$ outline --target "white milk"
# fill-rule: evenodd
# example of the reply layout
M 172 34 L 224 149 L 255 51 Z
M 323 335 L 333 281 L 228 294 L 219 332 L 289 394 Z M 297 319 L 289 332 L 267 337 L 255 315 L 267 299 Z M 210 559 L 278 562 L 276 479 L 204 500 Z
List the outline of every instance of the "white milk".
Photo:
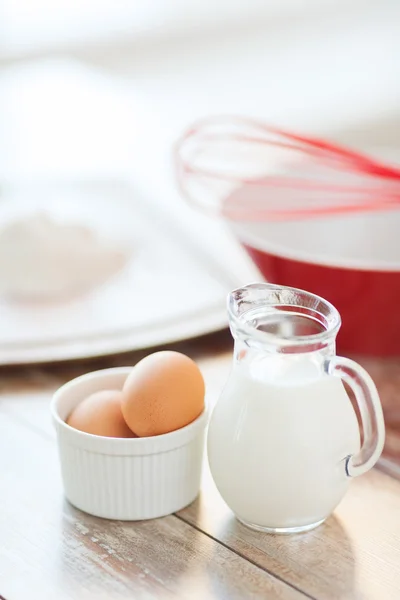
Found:
M 360 438 L 356 415 L 340 379 L 325 375 L 320 364 L 310 355 L 277 355 L 246 363 L 238 363 L 234 367 L 226 387 L 212 414 L 208 437 L 208 451 L 210 466 L 215 482 L 223 498 L 239 519 L 257 526 L 269 528 L 291 528 L 315 524 L 326 518 L 335 508 L 345 493 L 350 481 L 345 472 L 345 458 L 359 450 Z

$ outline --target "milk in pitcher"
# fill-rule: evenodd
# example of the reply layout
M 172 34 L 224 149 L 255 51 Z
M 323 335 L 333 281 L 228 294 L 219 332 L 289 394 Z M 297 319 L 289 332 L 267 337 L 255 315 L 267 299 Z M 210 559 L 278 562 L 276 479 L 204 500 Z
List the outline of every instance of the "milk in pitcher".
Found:
M 248 524 L 260 527 L 282 529 L 318 524 L 332 512 L 348 488 L 350 480 L 346 473 L 345 460 L 360 449 L 360 436 L 356 414 L 340 379 L 321 373 L 319 365 L 310 358 L 295 355 L 291 357 L 272 357 L 241 364 L 236 367 L 214 412 L 209 431 L 208 444 L 210 466 L 220 492 L 238 518 Z

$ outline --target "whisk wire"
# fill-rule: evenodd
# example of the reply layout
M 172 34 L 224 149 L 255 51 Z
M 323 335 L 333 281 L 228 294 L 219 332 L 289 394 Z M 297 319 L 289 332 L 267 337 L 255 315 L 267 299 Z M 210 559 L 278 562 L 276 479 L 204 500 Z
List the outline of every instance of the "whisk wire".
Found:
M 323 139 L 293 133 L 250 118 L 221 116 L 203 119 L 194 124 L 176 143 L 175 156 L 178 184 L 187 201 L 207 211 L 218 212 L 228 219 L 263 219 L 306 218 L 366 211 L 392 210 L 400 204 L 400 168 L 386 164 L 367 155 Z M 261 157 L 261 172 L 254 174 L 254 167 L 260 163 L 260 157 L 255 150 L 262 148 L 286 153 L 286 160 L 280 160 L 277 174 L 269 163 L 271 158 Z M 266 193 L 261 196 L 248 194 L 245 201 L 243 194 L 235 197 L 235 191 L 244 186 L 264 189 Z M 344 176 L 354 179 L 350 184 L 336 181 Z M 193 192 L 196 187 L 201 190 L 200 198 Z M 322 169 L 323 179 L 316 178 L 315 168 L 320 176 Z M 297 152 L 301 159 L 293 162 Z M 244 168 L 251 172 L 242 174 Z

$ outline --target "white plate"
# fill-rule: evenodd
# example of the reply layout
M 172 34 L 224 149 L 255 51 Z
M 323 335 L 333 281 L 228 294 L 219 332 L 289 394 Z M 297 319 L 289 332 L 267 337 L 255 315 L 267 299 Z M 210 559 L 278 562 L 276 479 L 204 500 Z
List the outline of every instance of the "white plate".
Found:
M 73 359 L 110 354 L 174 342 L 222 329 L 227 325 L 225 302 L 227 291 L 244 282 L 206 253 L 202 247 L 194 241 L 186 224 L 182 227 L 158 206 L 127 185 L 113 182 L 92 184 L 49 187 L 33 196 L 58 198 L 51 206 L 52 211 L 78 217 L 131 246 L 131 257 L 124 269 L 103 285 L 84 295 L 55 302 L 14 302 L 2 300 L 0 304 L 0 364 L 13 364 Z
M 0 221 L 21 208 L 21 201 L 8 201 L 7 185 L 25 185 L 25 191 L 20 187 L 20 199 L 37 208 L 44 205 L 59 215 L 88 223 L 107 235 L 114 235 L 130 245 L 132 258 L 123 272 L 90 294 L 58 303 L 13 304 L 0 300 L 0 365 L 75 359 L 110 354 L 174 342 L 222 329 L 227 325 L 225 300 L 228 290 L 258 278 L 257 272 L 221 224 L 203 218 L 201 214 L 189 210 L 177 193 L 171 170 L 171 140 L 163 138 L 163 127 L 170 117 L 155 111 L 146 90 L 73 61 L 53 59 L 11 66 L 0 77 L 0 112 L 6 118 L 0 119 Z M 39 181 L 54 181 L 45 188 Z M 176 124 L 175 137 L 182 125 Z M 154 127 L 158 134 L 153 138 Z

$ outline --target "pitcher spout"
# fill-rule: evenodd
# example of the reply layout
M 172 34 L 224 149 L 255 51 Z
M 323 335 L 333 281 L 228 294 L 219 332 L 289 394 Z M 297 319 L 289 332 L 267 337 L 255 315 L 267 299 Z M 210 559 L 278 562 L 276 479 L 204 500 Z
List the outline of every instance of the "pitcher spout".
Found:
M 334 341 L 341 324 L 339 312 L 330 303 L 316 295 L 294 288 L 267 283 L 253 283 L 233 290 L 228 297 L 228 312 L 230 329 L 234 338 L 256 343 L 272 344 L 287 349 L 302 348 L 302 351 L 313 350 L 329 345 Z

